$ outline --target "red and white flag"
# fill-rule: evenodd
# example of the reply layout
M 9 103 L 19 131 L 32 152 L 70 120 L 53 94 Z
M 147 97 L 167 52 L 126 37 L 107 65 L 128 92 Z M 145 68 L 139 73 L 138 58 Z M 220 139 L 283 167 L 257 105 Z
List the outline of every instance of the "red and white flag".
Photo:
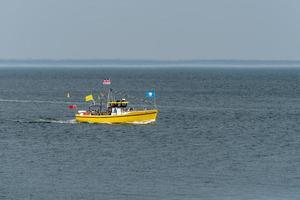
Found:
M 111 84 L 111 80 L 109 79 L 104 79 L 103 81 L 103 85 L 110 85 Z

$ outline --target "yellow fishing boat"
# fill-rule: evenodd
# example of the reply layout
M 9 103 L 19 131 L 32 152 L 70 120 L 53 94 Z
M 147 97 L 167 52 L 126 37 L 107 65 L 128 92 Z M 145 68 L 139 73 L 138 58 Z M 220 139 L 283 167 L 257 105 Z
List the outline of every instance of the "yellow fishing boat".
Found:
M 115 113 L 108 113 L 94 114 L 90 112 L 86 111 L 79 111 L 79 112 L 76 116 L 76 121 L 80 122 L 95 123 L 126 123 L 141 124 L 145 124 L 153 122 L 155 122 L 159 111 L 156 109 L 153 109 L 149 110 L 142 110 L 122 111 L 118 111 Z
M 79 110 L 75 116 L 76 121 L 80 122 L 93 123 L 123 123 L 144 124 L 151 123 L 156 121 L 159 110 L 157 109 L 145 109 L 127 108 L 128 102 L 124 99 L 119 100 L 115 100 L 112 94 L 112 89 L 110 89 L 108 95 L 106 110 L 103 111 L 102 101 L 100 104 L 96 104 L 92 95 L 86 96 L 86 101 L 93 101 L 93 103 L 88 110 Z M 155 97 L 155 93 L 156 92 L 153 91 L 146 93 L 146 96 L 151 97 Z

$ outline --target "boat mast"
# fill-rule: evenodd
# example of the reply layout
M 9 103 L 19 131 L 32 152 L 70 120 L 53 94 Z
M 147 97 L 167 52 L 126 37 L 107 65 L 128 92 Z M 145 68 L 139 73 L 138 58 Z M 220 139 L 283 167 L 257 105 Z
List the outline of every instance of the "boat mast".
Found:
M 109 106 L 110 96 L 110 89 L 108 90 L 107 101 L 107 110 Z
M 114 97 L 112 92 L 112 88 L 109 88 L 107 100 L 107 109 L 109 106 L 109 102 L 114 101 Z

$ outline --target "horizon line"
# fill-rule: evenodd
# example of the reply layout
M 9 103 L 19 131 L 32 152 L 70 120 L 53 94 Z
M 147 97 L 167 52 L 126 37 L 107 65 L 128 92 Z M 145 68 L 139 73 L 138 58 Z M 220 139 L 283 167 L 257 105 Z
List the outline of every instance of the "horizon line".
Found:
M 193 62 L 214 61 L 243 61 L 247 62 L 251 61 L 260 62 L 300 62 L 300 59 L 243 59 L 231 58 L 225 59 L 221 58 L 211 59 L 196 59 L 198 58 L 192 59 L 155 59 L 157 58 L 152 59 L 142 58 L 138 59 L 132 58 L 0 58 L 0 62 L 7 61 L 56 61 L 54 62 L 63 61 L 133 61 L 162 62 Z
M 73 67 L 78 68 L 83 67 L 93 67 L 91 68 L 100 67 L 115 67 L 113 68 L 124 67 L 135 68 L 137 67 L 142 68 L 157 67 L 170 68 L 195 67 L 200 68 L 198 67 L 207 68 L 205 67 L 214 68 L 225 68 L 268 68 L 300 68 L 300 60 L 249 60 L 227 59 L 202 59 L 170 60 L 139 59 L 0 59 L 0 68 L 13 67 L 38 67 L 49 68 Z

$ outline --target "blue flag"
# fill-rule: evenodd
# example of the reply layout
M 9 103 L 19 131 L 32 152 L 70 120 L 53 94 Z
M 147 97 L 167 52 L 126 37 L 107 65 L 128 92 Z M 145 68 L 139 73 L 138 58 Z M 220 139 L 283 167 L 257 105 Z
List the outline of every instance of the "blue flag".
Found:
M 147 91 L 146 93 L 146 97 L 151 97 L 149 98 L 155 97 L 155 91 Z

